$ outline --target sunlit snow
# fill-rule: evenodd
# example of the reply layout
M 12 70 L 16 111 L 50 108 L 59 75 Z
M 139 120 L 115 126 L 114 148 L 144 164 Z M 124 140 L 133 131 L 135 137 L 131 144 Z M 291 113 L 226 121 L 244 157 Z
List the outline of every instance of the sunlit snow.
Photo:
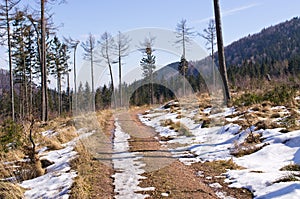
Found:
M 169 110 L 162 111 L 162 107 L 158 109 L 148 112 L 148 114 L 139 116 L 140 120 L 145 124 L 154 128 L 161 136 L 171 138 L 166 144 L 176 143 L 185 144 L 185 146 L 169 149 L 172 153 L 174 157 L 178 157 L 182 162 L 188 165 L 194 162 L 233 159 L 234 162 L 246 169 L 239 170 L 229 170 L 226 174 L 225 182 L 229 183 L 229 187 L 246 188 L 253 192 L 255 198 L 300 198 L 300 181 L 285 182 L 281 182 L 280 179 L 293 175 L 299 180 L 300 173 L 295 171 L 280 171 L 281 168 L 290 164 L 300 164 L 300 130 L 287 133 L 281 133 L 279 129 L 262 129 L 254 131 L 255 127 L 252 126 L 245 130 L 241 130 L 239 125 L 230 123 L 224 126 L 205 128 L 201 128 L 201 123 L 197 123 L 190 117 L 183 117 L 180 119 L 176 119 L 178 114 L 169 112 Z M 250 131 L 262 134 L 264 139 L 261 145 L 266 144 L 262 149 L 254 153 L 237 158 L 232 156 L 229 151 L 235 146 L 233 145 L 243 142 Z M 170 119 L 175 122 L 178 121 L 188 127 L 193 136 L 192 137 L 178 136 L 176 132 L 168 127 L 161 126 L 161 120 Z M 211 118 L 217 118 L 235 113 L 234 108 L 226 108 L 223 112 L 211 115 L 211 108 L 207 108 L 203 112 Z M 283 105 L 271 108 L 283 114 L 287 114 L 290 112 Z M 229 122 L 240 119 L 237 117 L 226 120 Z M 189 154 L 184 157 L 180 154 Z M 219 193 L 220 197 L 223 194 Z

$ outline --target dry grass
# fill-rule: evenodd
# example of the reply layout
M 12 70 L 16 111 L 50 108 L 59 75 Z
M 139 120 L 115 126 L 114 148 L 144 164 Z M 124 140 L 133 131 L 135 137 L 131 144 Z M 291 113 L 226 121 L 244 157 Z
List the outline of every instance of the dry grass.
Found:
M 3 199 L 17 199 L 24 198 L 24 190 L 22 188 L 15 184 L 7 182 L 1 182 L 0 180 L 0 198 Z
M 62 145 L 61 144 L 56 137 L 48 138 L 50 137 L 44 137 L 44 139 L 42 143 L 45 146 L 50 150 L 57 150 L 62 149 Z
M 95 137 L 90 137 L 84 141 L 77 144 L 75 149 L 79 154 L 78 158 L 71 161 L 71 167 L 76 170 L 78 174 L 72 187 L 70 198 L 112 198 L 113 192 L 112 180 L 111 176 L 113 172 L 112 168 L 95 159 L 92 154 L 94 150 L 97 151 L 97 146 L 93 146 L 98 144 L 100 144 L 94 141 L 99 141 L 97 137 L 111 131 L 113 127 L 111 119 L 112 117 L 112 111 L 108 110 L 104 110 L 96 114 L 96 118 L 91 119 L 91 118 L 83 119 L 85 118 L 80 118 L 83 126 L 85 122 L 91 121 L 92 123 L 89 128 L 96 128 L 98 132 L 91 136 L 97 136 Z
M 112 181 L 111 176 L 113 172 L 112 168 L 105 165 L 99 161 L 93 159 L 92 155 L 86 149 L 83 144 L 77 144 L 76 150 L 79 154 L 79 157 L 75 159 L 71 162 L 71 167 L 77 171 L 79 175 L 75 179 L 75 181 L 72 187 L 70 198 L 100 198 L 112 198 L 113 190 Z
M 78 136 L 76 131 L 75 127 L 68 127 L 66 128 L 62 128 L 58 130 L 58 135 L 56 136 L 59 142 L 62 143 L 66 143 L 70 141 L 76 137 Z
M 268 145 L 268 143 L 266 143 L 262 145 L 261 142 L 261 134 L 255 133 L 250 132 L 248 136 L 246 138 L 243 143 L 234 142 L 234 147 L 230 150 L 230 154 L 236 157 L 240 157 L 254 153 L 260 150 L 264 147 Z

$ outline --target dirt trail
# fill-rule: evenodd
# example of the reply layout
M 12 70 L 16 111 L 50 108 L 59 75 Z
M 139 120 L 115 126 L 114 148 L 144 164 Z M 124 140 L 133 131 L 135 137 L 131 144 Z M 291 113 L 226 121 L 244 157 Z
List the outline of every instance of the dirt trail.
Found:
M 141 110 L 134 110 L 132 111 L 122 111 L 116 115 L 123 131 L 130 134 L 131 138 L 129 142 L 130 144 L 130 151 L 135 152 L 140 152 L 144 156 L 142 160 L 146 165 L 144 169 L 147 172 L 143 175 L 148 177 L 140 183 L 140 187 L 155 187 L 155 191 L 149 191 L 145 192 L 153 198 L 157 199 L 168 195 L 168 198 L 217 198 L 212 188 L 202 182 L 201 178 L 197 176 L 195 170 L 185 165 L 174 158 L 171 155 L 166 148 L 162 147 L 159 142 L 157 133 L 150 127 L 144 126 L 137 117 L 137 114 L 141 112 Z

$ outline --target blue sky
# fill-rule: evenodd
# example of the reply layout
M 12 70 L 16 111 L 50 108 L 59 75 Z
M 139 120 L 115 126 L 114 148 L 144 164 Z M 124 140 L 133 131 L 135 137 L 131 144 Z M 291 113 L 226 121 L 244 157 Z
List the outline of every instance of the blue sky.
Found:
M 106 1 L 84 0 L 68 0 L 67 4 L 58 5 L 53 8 L 55 22 L 64 25 L 60 30 L 59 34 L 69 35 L 81 39 L 90 32 L 100 36 L 105 30 L 114 34 L 118 31 L 126 32 L 133 29 L 145 27 L 156 27 L 170 29 L 174 29 L 178 21 L 183 18 L 187 19 L 188 25 L 195 28 L 195 30 L 201 32 L 207 25 L 208 19 L 213 16 L 212 0 L 154 0 L 150 1 L 130 0 L 112 0 Z M 300 15 L 300 0 L 220 0 L 221 8 L 223 15 L 224 43 L 228 44 L 235 40 L 252 33 L 258 32 L 263 28 L 276 24 Z
M 152 28 L 159 28 L 174 31 L 177 23 L 182 19 L 186 19 L 189 26 L 194 28 L 195 31 L 202 33 L 203 29 L 207 27 L 208 20 L 213 17 L 213 0 L 154 0 L 150 1 L 132 0 L 107 0 L 103 1 L 95 0 L 67 0 L 66 4 L 50 4 L 51 10 L 54 13 L 53 18 L 55 24 L 61 25 L 57 33 L 60 37 L 64 36 L 78 39 L 84 41 L 90 32 L 99 38 L 102 33 L 107 31 L 114 35 L 119 31 L 126 33 L 135 29 Z M 249 34 L 257 33 L 262 29 L 290 19 L 296 16 L 300 16 L 300 0 L 220 0 L 222 15 L 223 34 L 225 46 Z M 79 46 L 77 56 L 77 66 L 87 68 L 82 60 L 82 48 Z M 205 42 L 200 36 L 193 39 L 205 50 Z M 6 57 L 3 51 L 0 57 L 1 68 L 7 68 L 5 62 Z M 179 57 L 169 56 L 173 59 L 163 59 L 159 60 L 161 65 L 171 62 Z M 23 0 L 24 4 L 29 1 L 31 6 L 38 8 L 38 0 Z M 135 56 L 130 56 L 124 61 L 128 64 L 134 59 L 139 56 L 136 52 L 131 54 Z M 97 76 L 109 76 L 103 70 Z M 158 58 L 167 57 L 167 55 L 161 56 L 157 55 Z M 139 57 L 136 62 L 135 64 L 139 64 Z M 89 71 L 84 69 L 87 73 Z

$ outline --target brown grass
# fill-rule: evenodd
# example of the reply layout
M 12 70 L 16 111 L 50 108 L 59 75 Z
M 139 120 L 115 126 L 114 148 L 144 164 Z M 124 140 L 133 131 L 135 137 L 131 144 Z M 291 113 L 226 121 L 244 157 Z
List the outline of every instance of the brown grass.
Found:
M 98 139 L 90 137 L 84 141 L 77 144 L 75 149 L 79 154 L 78 158 L 71 161 L 71 167 L 76 170 L 78 174 L 72 187 L 71 192 L 70 198 L 107 198 L 112 198 L 113 192 L 112 180 L 111 176 L 113 172 L 112 168 L 95 159 L 92 155 L 97 148 L 97 146 L 93 146 L 99 144 L 93 141 Z M 112 111 L 108 110 L 105 110 L 97 113 L 97 121 L 94 120 L 95 118 L 92 119 L 90 127 L 97 128 L 97 132 L 93 136 L 95 135 L 96 137 L 103 134 L 109 134 L 113 127 L 114 128 L 112 120 Z M 82 125 L 90 120 L 81 118 Z M 92 138 L 93 140 L 89 140 Z
M 262 145 L 257 145 L 261 143 L 261 134 L 253 133 L 251 131 L 247 137 L 244 142 L 239 144 L 240 143 L 236 142 L 234 143 L 234 147 L 231 149 L 230 154 L 236 157 L 240 157 L 254 153 L 260 150 L 264 147 L 268 145 L 268 143 L 266 143 Z
M 48 138 L 50 137 L 46 137 L 42 138 L 44 139 L 42 144 L 48 148 L 50 150 L 57 150 L 62 149 L 62 145 L 61 144 L 56 137 Z
M 7 182 L 1 182 L 0 180 L 0 198 L 3 199 L 17 199 L 24 198 L 24 190 L 22 188 L 15 184 Z
M 112 198 L 113 191 L 112 182 L 111 176 L 113 172 L 112 168 L 105 165 L 99 161 L 93 159 L 92 155 L 87 151 L 83 144 L 79 144 L 76 146 L 76 150 L 79 154 L 79 157 L 75 159 L 71 162 L 71 167 L 77 171 L 79 175 L 75 179 L 75 181 L 72 187 L 70 198 L 100 198 Z

